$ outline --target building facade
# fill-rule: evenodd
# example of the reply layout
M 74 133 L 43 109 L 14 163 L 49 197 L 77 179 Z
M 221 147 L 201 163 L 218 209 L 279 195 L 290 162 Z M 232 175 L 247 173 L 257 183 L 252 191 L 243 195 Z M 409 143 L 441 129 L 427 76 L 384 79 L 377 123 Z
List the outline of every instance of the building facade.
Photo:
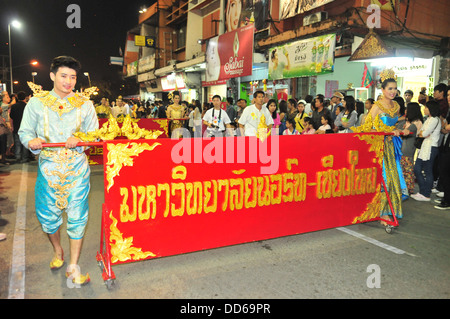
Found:
M 448 55 L 450 22 L 446 15 L 447 7 L 443 1 L 433 0 L 425 3 L 417 0 L 400 1 L 356 0 L 159 0 L 139 15 L 137 28 L 128 31 L 124 62 L 124 69 L 128 78 L 135 78 L 140 88 L 140 95 L 142 100 L 166 99 L 168 91 L 181 90 L 183 100 L 209 101 L 215 93 L 223 97 L 246 98 L 250 103 L 252 92 L 261 88 L 271 96 L 286 99 L 290 97 L 299 98 L 320 93 L 329 98 L 335 89 L 363 100 L 380 94 L 376 83 L 367 88 L 362 87 L 362 78 L 366 67 L 375 82 L 379 72 L 386 67 L 394 67 L 397 74 L 399 90 L 403 92 L 407 89 L 413 90 L 415 100 L 423 86 L 431 93 L 435 84 L 442 82 L 448 83 L 449 59 Z M 251 72 L 241 76 L 237 73 L 219 76 L 219 81 L 208 81 L 208 74 L 214 65 L 208 58 L 208 48 L 213 48 L 213 43 L 219 43 L 220 55 L 228 48 L 234 64 L 238 64 L 238 51 L 230 49 L 235 46 L 244 51 L 243 40 L 228 40 L 227 35 L 253 25 L 252 55 L 244 61 L 251 59 Z M 221 69 L 227 60 L 220 56 Z

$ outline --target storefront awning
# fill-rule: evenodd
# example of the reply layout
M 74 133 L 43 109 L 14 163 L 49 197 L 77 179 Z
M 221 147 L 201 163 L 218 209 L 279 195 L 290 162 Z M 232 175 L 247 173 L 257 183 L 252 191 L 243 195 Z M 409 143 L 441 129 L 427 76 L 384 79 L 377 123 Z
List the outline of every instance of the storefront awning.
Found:
M 170 66 L 163 67 L 159 69 L 155 70 L 154 74 L 157 76 L 160 76 L 168 74 L 174 72 L 175 68 L 175 65 L 168 65 Z
M 200 64 L 205 62 L 205 56 L 203 55 L 190 60 L 189 60 L 176 64 L 176 69 L 179 70 L 184 70 L 182 69 L 193 67 Z
M 143 82 L 151 80 L 156 79 L 155 73 L 152 69 L 152 71 L 146 72 L 147 73 L 138 74 L 137 79 L 138 83 Z

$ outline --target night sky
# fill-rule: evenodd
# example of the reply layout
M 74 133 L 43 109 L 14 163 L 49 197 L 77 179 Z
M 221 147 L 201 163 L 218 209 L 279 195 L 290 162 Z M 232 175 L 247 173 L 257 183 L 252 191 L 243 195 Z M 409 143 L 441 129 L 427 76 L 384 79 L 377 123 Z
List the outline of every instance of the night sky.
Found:
M 34 81 L 48 91 L 54 87 L 49 77 L 49 69 L 51 61 L 54 57 L 61 55 L 69 55 L 79 60 L 83 66 L 78 78 L 77 88 L 88 86 L 88 79 L 82 73 L 89 72 L 92 83 L 106 80 L 118 82 L 122 80 L 119 74 L 121 67 L 116 65 L 109 65 L 110 56 L 119 56 L 119 47 L 124 51 L 127 31 L 138 25 L 138 12 L 141 7 L 150 5 L 153 1 L 139 0 L 116 1 L 96 0 L 0 0 L 0 55 L 9 55 L 8 42 L 8 23 L 15 19 L 21 22 L 23 27 L 19 30 L 11 27 L 13 74 L 14 80 L 19 81 L 19 85 L 14 87 L 14 93 L 28 88 L 27 81 L 32 81 L 31 71 L 38 72 Z M 71 4 L 79 4 L 81 14 L 81 28 L 70 29 L 67 25 L 67 19 L 73 12 L 67 12 L 67 7 Z M 39 62 L 39 67 L 25 66 L 20 66 L 29 63 L 34 59 Z M 8 82 L 7 88 L 9 92 L 10 87 Z

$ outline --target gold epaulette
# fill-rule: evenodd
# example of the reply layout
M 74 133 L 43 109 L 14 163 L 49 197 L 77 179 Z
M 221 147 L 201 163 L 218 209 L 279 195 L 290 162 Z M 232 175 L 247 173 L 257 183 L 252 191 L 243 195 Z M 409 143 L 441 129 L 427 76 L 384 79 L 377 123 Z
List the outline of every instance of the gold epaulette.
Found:
M 361 125 L 357 127 L 351 127 L 352 132 L 356 133 L 367 132 L 371 132 L 374 130 L 377 132 L 392 132 L 395 128 L 395 126 L 389 126 L 385 124 L 384 123 L 380 118 L 378 114 L 375 118 L 376 119 L 372 119 L 372 115 L 369 113 L 366 118 L 364 124 Z
M 89 101 L 89 98 L 81 94 L 77 93 L 75 93 L 75 95 L 71 97 L 67 98 L 69 102 L 72 106 L 76 108 L 80 107 L 87 101 Z
M 33 96 L 38 97 L 43 97 L 48 95 L 49 93 L 49 91 L 46 91 L 42 90 L 42 86 L 36 84 L 28 81 L 28 85 L 33 92 Z
M 56 96 L 49 94 L 50 92 L 42 89 L 42 86 L 36 84 L 28 81 L 29 88 L 33 91 L 33 96 L 40 99 L 44 106 L 48 107 L 53 111 L 58 113 L 60 116 L 65 113 L 70 112 L 74 108 L 80 108 L 85 102 L 89 100 L 90 95 L 98 89 L 95 87 L 90 88 L 81 93 L 75 93 L 74 96 L 67 98 L 70 106 L 68 107 L 63 107 L 61 104 L 57 103 L 58 99 Z

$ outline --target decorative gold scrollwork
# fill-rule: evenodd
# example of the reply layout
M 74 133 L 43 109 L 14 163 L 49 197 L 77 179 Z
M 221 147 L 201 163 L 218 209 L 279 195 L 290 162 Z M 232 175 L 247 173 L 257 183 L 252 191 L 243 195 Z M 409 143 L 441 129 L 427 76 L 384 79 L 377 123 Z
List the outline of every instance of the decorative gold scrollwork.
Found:
M 146 252 L 142 252 L 142 248 L 133 247 L 133 237 L 123 238 L 123 234 L 118 230 L 117 225 L 118 221 L 112 215 L 112 210 L 109 216 L 112 221 L 110 228 L 110 235 L 111 257 L 111 262 L 114 263 L 121 261 L 123 262 L 129 260 L 137 261 L 149 257 L 155 257 L 156 255 L 150 251 Z
M 107 146 L 108 151 L 106 167 L 106 178 L 108 182 L 107 191 L 113 186 L 115 177 L 118 176 L 123 166 L 133 166 L 134 163 L 132 157 L 137 156 L 141 153 L 146 150 L 152 151 L 153 149 L 162 144 L 155 142 L 154 144 L 150 145 L 146 143 L 136 143 L 120 143 L 118 144 L 108 143 Z

